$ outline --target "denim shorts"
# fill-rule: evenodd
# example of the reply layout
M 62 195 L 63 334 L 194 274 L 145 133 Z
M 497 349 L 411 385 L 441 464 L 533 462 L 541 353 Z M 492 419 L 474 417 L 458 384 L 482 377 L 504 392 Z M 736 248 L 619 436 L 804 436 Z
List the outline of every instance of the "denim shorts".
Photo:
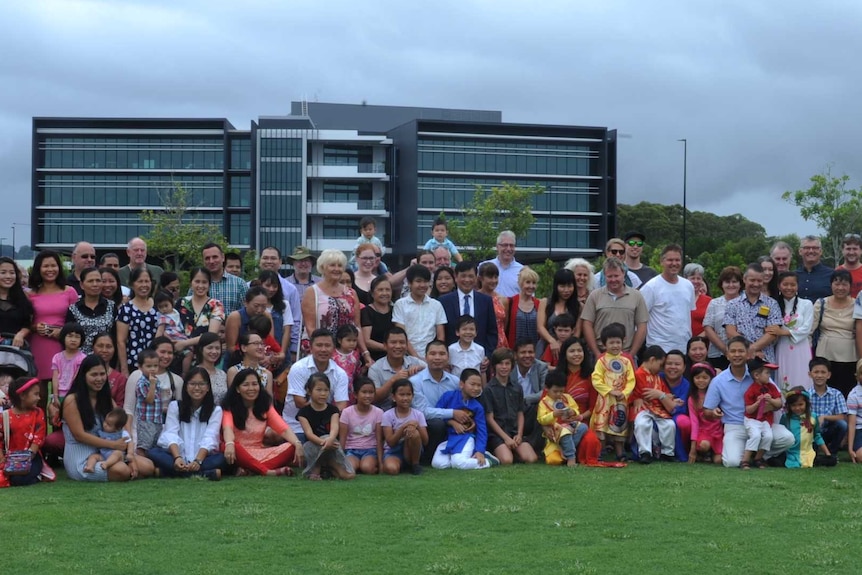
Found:
M 346 449 L 346 455 L 355 457 L 360 460 L 366 457 L 374 457 L 376 460 L 377 454 L 377 448 L 370 448 L 366 449 Z

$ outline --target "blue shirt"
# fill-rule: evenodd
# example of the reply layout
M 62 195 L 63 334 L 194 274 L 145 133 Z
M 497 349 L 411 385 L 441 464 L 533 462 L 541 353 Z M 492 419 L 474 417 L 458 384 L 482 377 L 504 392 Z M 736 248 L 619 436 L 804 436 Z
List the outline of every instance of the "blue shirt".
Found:
M 732 325 L 736 327 L 737 331 L 751 343 L 758 341 L 764 334 L 767 326 L 778 325 L 784 325 L 779 306 L 776 301 L 767 295 L 761 293 L 754 303 L 749 301 L 747 294 L 743 292 L 739 297 L 727 303 L 725 310 L 724 326 Z M 774 343 L 761 349 L 767 362 L 775 362 L 775 348 Z
M 798 296 L 809 300 L 813 302 L 820 298 L 824 298 L 832 295 L 831 284 L 831 275 L 834 270 L 823 264 L 819 263 L 809 271 L 803 267 L 799 267 L 796 271 L 798 279 Z
M 412 407 L 422 412 L 427 419 L 440 419 L 447 420 L 452 418 L 454 409 L 436 407 L 438 402 L 445 392 L 459 389 L 459 379 L 452 374 L 444 371 L 439 382 L 433 379 L 428 368 L 427 368 L 410 378 L 414 391 L 414 396 Z
M 821 397 L 814 388 L 810 392 L 811 413 L 824 416 L 847 414 L 848 410 L 846 402 L 842 393 L 838 390 L 828 386 L 825 393 Z
M 736 379 L 730 368 L 723 371 L 716 376 L 709 385 L 703 405 L 704 409 L 714 409 L 719 406 L 723 412 L 722 423 L 726 425 L 730 424 L 743 425 L 745 407 L 744 396 L 745 392 L 754 381 L 746 367 L 742 380 Z
M 664 372 L 660 372 L 659 375 L 668 387 L 674 397 L 683 400 L 683 404 L 675 406 L 671 414 L 673 417 L 681 414 L 688 414 L 688 409 L 687 402 L 689 394 L 690 384 L 688 380 L 683 376 L 675 386 L 672 386 L 668 383 Z
M 472 398 L 465 402 L 460 388 L 443 394 L 436 404 L 438 408 L 459 409 L 472 411 L 475 424 L 475 431 L 466 433 L 456 433 L 453 427 L 448 426 L 447 445 L 443 453 L 450 454 L 457 454 L 462 452 L 465 444 L 470 437 L 475 437 L 474 452 L 485 453 L 487 441 L 487 429 L 484 409 L 478 399 Z

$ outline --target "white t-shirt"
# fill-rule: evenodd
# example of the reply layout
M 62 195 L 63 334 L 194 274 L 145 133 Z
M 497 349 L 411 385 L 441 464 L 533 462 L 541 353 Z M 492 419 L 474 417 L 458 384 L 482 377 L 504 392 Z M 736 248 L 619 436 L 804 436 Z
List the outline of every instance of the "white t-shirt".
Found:
M 680 276 L 675 283 L 670 283 L 664 279 L 662 275 L 658 275 L 642 286 L 640 290 L 649 311 L 649 317 L 646 340 L 647 345 L 658 345 L 666 352 L 675 349 L 685 352 L 688 340 L 692 337 L 691 326 L 691 311 L 696 308 L 696 300 L 694 288 L 690 281 Z

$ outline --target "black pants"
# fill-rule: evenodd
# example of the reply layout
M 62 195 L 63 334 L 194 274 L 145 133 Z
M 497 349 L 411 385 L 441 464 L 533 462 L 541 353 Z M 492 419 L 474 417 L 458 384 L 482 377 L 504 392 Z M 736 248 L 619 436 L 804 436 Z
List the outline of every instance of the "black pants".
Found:
M 448 425 L 446 420 L 440 419 L 430 419 L 426 421 L 429 440 L 428 444 L 425 448 L 420 459 L 420 463 L 427 466 L 431 464 L 432 459 L 437 447 L 447 439 L 448 431 Z

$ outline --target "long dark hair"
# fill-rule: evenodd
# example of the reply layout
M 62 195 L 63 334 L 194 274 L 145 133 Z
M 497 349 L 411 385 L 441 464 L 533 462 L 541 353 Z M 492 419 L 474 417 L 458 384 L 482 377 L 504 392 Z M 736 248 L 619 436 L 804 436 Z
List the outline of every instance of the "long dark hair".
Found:
M 453 287 L 452 291 L 455 291 L 457 289 L 457 285 L 455 283 L 455 274 L 451 267 L 445 266 L 441 266 L 436 268 L 433 274 L 432 279 L 432 286 L 430 292 L 430 298 L 436 299 L 440 296 L 446 294 L 440 294 L 438 290 L 436 285 L 438 277 L 440 273 L 448 273 L 451 278 L 453 283 Z M 452 293 L 451 291 L 448 293 Z
M 192 412 L 192 401 L 188 392 L 188 382 L 194 376 L 199 375 L 205 380 L 208 386 L 207 392 L 202 401 L 199 420 L 204 423 L 208 422 L 212 414 L 215 407 L 215 401 L 211 386 L 211 382 L 209 374 L 205 368 L 201 367 L 192 367 L 183 377 L 184 382 L 182 389 L 181 400 L 178 405 L 180 422 L 190 423 Z
M 553 287 L 550 294 L 546 308 L 546 328 L 550 329 L 550 317 L 555 309 L 556 303 L 560 301 L 558 291 L 558 287 L 562 285 L 572 285 L 574 289 L 571 297 L 565 302 L 567 311 L 576 321 L 579 316 L 579 302 L 577 296 L 577 287 L 575 280 L 574 274 L 570 269 L 563 268 L 556 271 L 553 278 Z
M 758 257 L 757 263 L 761 264 L 767 262 L 771 263 L 773 272 L 772 277 L 765 287 L 768 295 L 773 298 L 780 299 L 778 288 L 779 281 L 778 278 L 779 274 L 774 260 L 769 255 L 766 255 Z
M 58 275 L 55 282 L 60 289 L 65 289 L 66 285 L 66 279 L 64 273 L 64 269 L 60 255 L 56 252 L 51 250 L 43 250 L 38 253 L 34 261 L 32 271 L 29 280 L 29 286 L 33 292 L 38 293 L 43 286 L 44 280 L 41 275 L 41 266 L 44 261 L 49 258 L 53 258 L 57 264 L 58 268 Z
M 275 272 L 271 270 L 261 270 L 257 278 L 262 288 L 264 283 L 270 283 L 277 286 L 277 290 L 275 294 L 268 298 L 274 310 L 283 313 L 286 308 L 283 289 L 279 275 Z
M 259 393 L 252 407 L 252 412 L 255 418 L 261 421 L 266 421 L 266 415 L 272 404 L 272 400 L 269 394 L 264 390 L 259 376 L 255 370 L 251 369 L 244 369 L 239 371 L 233 379 L 225 397 L 222 405 L 225 410 L 231 411 L 233 418 L 235 428 L 241 430 L 245 429 L 248 414 L 248 410 L 244 404 L 238 390 L 239 385 L 249 376 L 253 375 L 258 382 L 260 389 Z
M 203 349 L 213 343 L 217 342 L 221 339 L 217 333 L 210 332 L 201 333 L 197 346 L 195 346 L 195 361 L 198 366 L 203 363 Z
M 798 283 L 798 275 L 793 271 L 784 271 L 776 275 L 778 285 L 783 280 L 790 277 L 797 279 L 797 285 Z M 779 293 L 776 299 L 777 299 L 778 305 L 781 312 L 782 320 L 783 322 L 788 313 L 785 308 L 785 301 L 783 296 Z M 798 293 L 794 298 L 792 310 L 789 313 L 791 316 L 796 313 L 799 299 Z
M 85 432 L 91 430 L 96 424 L 96 414 L 104 418 L 113 408 L 110 386 L 107 380 L 107 366 L 103 360 L 93 353 L 84 358 L 68 393 L 73 394 Z M 90 402 L 86 378 L 87 373 L 94 368 L 101 366 L 106 370 L 106 382 L 97 394 L 95 412 Z M 66 403 L 62 404 L 65 408 Z
M 25 310 L 32 321 L 33 309 L 32 304 L 29 298 L 24 291 L 21 282 L 21 272 L 16 262 L 11 258 L 4 256 L 0 258 L 0 264 L 8 264 L 12 265 L 16 277 L 15 282 L 9 289 L 7 301 L 12 304 L 17 308 Z
M 594 362 L 590 352 L 586 344 L 583 339 L 576 337 L 570 337 L 563 342 L 559 353 L 559 357 L 556 370 L 562 372 L 567 378 L 569 374 L 569 369 L 566 357 L 567 350 L 574 344 L 578 344 L 582 347 L 584 354 L 584 359 L 581 365 L 579 375 L 583 378 L 590 378 L 594 368 Z M 576 299 L 574 296 L 572 299 Z
M 123 297 L 121 280 L 120 279 L 117 271 L 112 268 L 103 267 L 98 270 L 101 274 L 108 273 L 113 276 L 116 282 L 116 288 L 111 298 L 118 308 L 122 303 Z

